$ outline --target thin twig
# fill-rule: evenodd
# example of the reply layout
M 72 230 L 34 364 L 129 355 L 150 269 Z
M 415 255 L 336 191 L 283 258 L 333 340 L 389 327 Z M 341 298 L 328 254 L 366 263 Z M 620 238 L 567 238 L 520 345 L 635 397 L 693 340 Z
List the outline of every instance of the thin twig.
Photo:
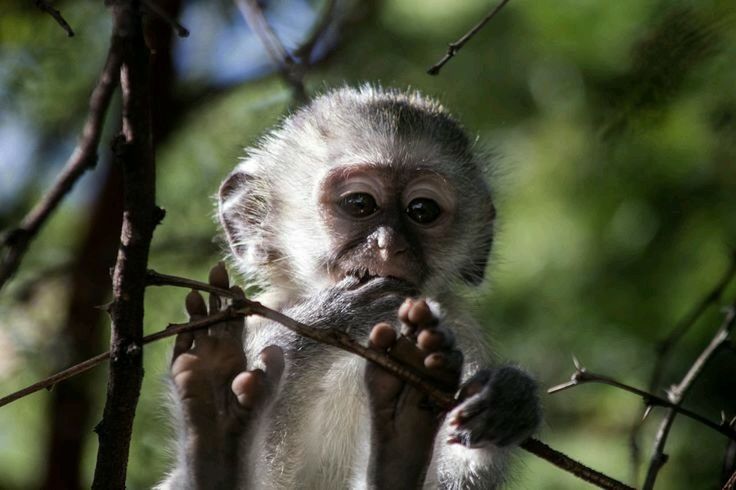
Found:
M 19 399 L 46 388 L 49 389 L 60 382 L 85 372 L 109 359 L 111 351 L 107 351 L 83 362 L 74 365 L 62 371 L 41 380 L 27 387 L 0 398 L 0 407 L 11 403 Z M 229 308 L 202 319 L 182 324 L 171 324 L 165 329 L 143 337 L 142 344 L 146 344 L 185 332 L 191 332 L 211 327 L 230 319 L 245 316 L 244 311 L 236 312 Z
M 117 86 L 121 62 L 119 51 L 111 46 L 99 79 L 90 97 L 88 114 L 78 144 L 50 189 L 24 218 L 19 226 L 7 233 L 0 244 L 5 249 L 0 262 L 0 289 L 15 273 L 28 247 L 48 218 L 85 172 L 97 164 L 97 150 L 107 111 L 113 94 Z
M 664 370 L 670 354 L 673 348 L 692 327 L 710 306 L 718 303 L 721 299 L 725 290 L 736 276 L 736 250 L 732 250 L 729 265 L 719 280 L 714 286 L 700 301 L 693 309 L 678 322 L 667 336 L 660 341 L 657 347 L 657 357 L 650 381 L 649 386 L 649 391 L 654 391 L 660 386 Z
M 645 418 L 649 413 L 649 409 L 654 406 L 667 407 L 712 429 L 733 440 L 736 440 L 736 432 L 725 419 L 719 424 L 699 414 L 652 393 L 621 382 L 611 377 L 591 372 L 581 366 L 576 361 L 576 369 L 568 382 L 552 387 L 547 390 L 547 394 L 552 394 L 587 383 L 596 383 L 609 385 L 634 394 L 642 398 L 648 408 L 645 412 Z
M 64 29 L 69 37 L 73 37 L 75 34 L 71 27 L 61 14 L 60 11 L 51 6 L 47 1 L 43 0 L 35 0 L 36 7 L 43 11 L 47 13 Z
M 246 22 L 262 43 L 272 61 L 276 65 L 284 80 L 292 89 L 296 103 L 300 104 L 309 99 L 303 81 L 304 75 L 304 67 L 300 65 L 288 51 L 269 24 L 257 0 L 235 0 L 237 5 Z
M 430 67 L 426 72 L 430 75 L 437 75 L 445 64 L 458 53 L 459 50 L 473 37 L 497 14 L 502 10 L 509 0 L 501 0 L 498 5 L 491 10 L 486 16 L 458 40 L 449 44 L 447 52 L 436 64 Z
M 303 65 L 308 66 L 311 64 L 311 59 L 316 45 L 329 28 L 335 16 L 335 9 L 337 4 L 337 0 L 327 0 L 322 13 L 315 25 L 312 29 L 310 35 L 294 51 L 294 55 L 300 60 Z
M 190 31 L 171 16 L 153 1 L 147 0 L 143 0 L 142 5 L 150 12 L 156 15 L 172 27 L 179 37 L 184 38 L 188 37 L 190 35 Z
M 722 488 L 722 490 L 735 490 L 736 488 L 736 471 L 734 471 L 734 472 L 727 481 Z
M 98 435 L 99 445 L 92 489 L 125 488 L 130 443 L 135 415 L 143 377 L 143 354 L 142 350 L 145 283 L 149 252 L 154 230 L 163 215 L 155 203 L 155 160 L 154 156 L 149 71 L 149 53 L 144 38 L 141 14 L 136 0 L 119 0 L 111 5 L 114 26 L 111 45 L 119 47 L 123 61 L 120 72 L 120 80 L 122 99 L 122 133 L 115 139 L 114 150 L 116 162 L 123 169 L 123 216 L 118 254 L 113 276 L 113 301 L 109 310 L 111 318 L 110 360 L 106 399 L 102 419 L 94 430 Z
M 656 392 L 661 385 L 666 366 L 672 351 L 675 346 L 712 305 L 717 304 L 721 299 L 725 290 L 736 276 L 736 250 L 732 250 L 729 265 L 712 289 L 674 326 L 667 336 L 660 341 L 657 346 L 655 363 L 648 386 L 648 392 Z M 640 460 L 640 447 L 639 442 L 641 431 L 643 426 L 641 417 L 633 424 L 629 437 L 631 468 L 631 472 L 634 479 L 639 474 Z
M 700 375 L 718 350 L 728 342 L 729 336 L 736 320 L 736 300 L 727 308 L 724 320 L 711 341 L 696 359 L 679 384 L 673 386 L 668 392 L 668 399 L 676 405 L 680 405 L 693 383 Z M 655 439 L 654 448 L 643 489 L 649 490 L 653 488 L 659 471 L 668 459 L 664 452 L 664 448 L 677 411 L 669 409 L 661 422 Z

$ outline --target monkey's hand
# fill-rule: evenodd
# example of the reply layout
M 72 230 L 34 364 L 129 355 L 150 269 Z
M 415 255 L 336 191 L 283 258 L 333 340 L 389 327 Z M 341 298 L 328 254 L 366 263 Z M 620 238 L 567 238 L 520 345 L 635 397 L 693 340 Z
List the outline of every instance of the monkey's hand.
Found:
M 418 488 L 422 486 L 431 457 L 435 438 L 444 416 L 426 395 L 377 365 L 369 362 L 365 371 L 365 381 L 368 392 L 371 421 L 371 452 L 368 471 L 369 486 L 373 488 Z M 409 335 L 397 337 L 395 328 L 387 323 L 380 323 L 374 326 L 370 334 L 369 346 L 374 349 L 384 351 L 452 394 L 457 390 L 462 364 L 462 354 L 455 349 L 452 337 L 442 333 L 435 318 L 424 300 L 414 301 L 408 299 L 399 310 L 399 316 Z
M 541 409 L 539 401 L 537 383 L 526 372 L 515 366 L 506 365 L 491 369 L 482 369 L 463 384 L 458 398 L 463 402 L 451 412 L 449 422 L 453 430 L 450 435 L 449 442 L 462 444 L 471 448 L 480 447 L 490 444 L 500 447 L 518 444 L 533 434 L 541 422 Z
M 205 330 L 177 335 L 175 343 L 171 374 L 183 409 L 188 461 L 192 480 L 200 484 L 197 488 L 205 488 L 216 483 L 222 489 L 233 483 L 227 477 L 236 475 L 239 442 L 248 429 L 259 408 L 263 406 L 277 386 L 284 367 L 284 357 L 280 348 L 271 345 L 262 351 L 261 357 L 266 368 L 248 371 L 242 343 L 243 319 L 239 318 Z M 203 297 L 193 290 L 186 298 L 186 308 L 191 320 L 208 316 L 208 312 Z M 229 279 L 223 264 L 219 264 L 210 271 L 210 284 L 225 289 L 229 288 Z M 220 311 L 223 301 L 213 293 L 210 297 L 209 314 Z M 232 291 L 243 294 L 239 288 L 233 286 Z

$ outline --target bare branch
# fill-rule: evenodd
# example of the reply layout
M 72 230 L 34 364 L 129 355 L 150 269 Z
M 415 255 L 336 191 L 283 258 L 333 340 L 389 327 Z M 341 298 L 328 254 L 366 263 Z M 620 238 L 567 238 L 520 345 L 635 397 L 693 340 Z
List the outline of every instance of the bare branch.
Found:
M 731 332 L 736 321 L 736 300 L 727 309 L 724 320 L 711 341 L 696 359 L 679 384 L 673 386 L 668 393 L 668 397 L 671 402 L 679 406 L 694 382 L 698 378 L 717 351 L 721 349 L 728 341 Z M 656 436 L 653 453 L 643 488 L 645 490 L 652 490 L 660 469 L 666 463 L 667 457 L 664 452 L 664 448 L 677 411 L 670 408 L 667 412 L 661 423 Z
M 246 22 L 261 41 L 273 63 L 277 66 L 284 80 L 292 89 L 297 105 L 305 102 L 308 98 L 303 81 L 305 68 L 291 56 L 269 24 L 257 0 L 235 0 L 237 5 Z
M 47 13 L 64 29 L 69 37 L 73 37 L 75 34 L 73 30 L 66 20 L 64 19 L 59 10 L 52 7 L 47 1 L 43 0 L 35 0 L 36 7 L 43 11 Z
M 4 406 L 24 397 L 43 389 L 50 389 L 58 383 L 83 373 L 101 364 L 110 358 L 110 351 L 106 351 L 83 362 L 74 365 L 62 371 L 41 380 L 27 387 L 0 398 L 0 407 Z M 185 332 L 192 332 L 211 327 L 233 318 L 246 316 L 243 311 L 237 312 L 230 308 L 202 319 L 181 324 L 171 324 L 165 329 L 143 337 L 142 344 L 146 344 Z
M 120 53 L 111 46 L 101 75 L 90 97 L 88 113 L 79 142 L 52 186 L 49 190 L 24 218 L 19 226 L 6 234 L 0 244 L 5 250 L 0 261 L 0 289 L 15 273 L 28 247 L 46 221 L 62 200 L 71 190 L 79 178 L 89 169 L 93 168 L 97 161 L 97 150 L 107 111 L 113 94 L 117 86 L 121 62 Z
M 120 75 L 122 99 L 122 132 L 116 139 L 114 146 L 116 163 L 122 167 L 124 179 L 124 209 L 119 248 L 113 278 L 113 301 L 110 308 L 111 324 L 111 345 L 107 395 L 102 419 L 95 429 L 98 435 L 99 447 L 92 489 L 125 488 L 127 464 L 133 423 L 143 377 L 142 350 L 145 280 L 148 257 L 153 231 L 161 218 L 161 210 L 155 206 L 155 164 L 153 148 L 149 72 L 149 54 L 144 40 L 141 15 L 136 0 L 119 0 L 110 5 L 114 24 L 111 45 L 120 49 L 122 60 Z
M 672 351 L 675 346 L 712 305 L 716 304 L 720 301 L 725 290 L 736 276 L 736 249 L 731 251 L 731 255 L 728 268 L 724 271 L 722 276 L 714 286 L 672 329 L 669 334 L 658 343 L 656 350 L 656 359 L 648 387 L 649 392 L 656 392 L 661 385 L 663 376 Z M 641 422 L 633 423 L 629 438 L 631 467 L 632 475 L 638 475 L 641 460 L 639 440 L 642 427 Z
M 722 490 L 735 490 L 736 488 L 736 471 L 734 471 L 734 472 L 727 481 L 722 488 Z
M 154 2 L 150 0 L 143 0 L 142 3 L 145 9 L 159 17 L 173 28 L 179 37 L 184 38 L 188 37 L 190 34 L 189 30 L 182 25 Z
M 436 64 L 430 67 L 426 72 L 430 75 L 438 75 L 441 69 L 450 59 L 454 57 L 463 46 L 473 37 L 497 14 L 502 10 L 509 0 L 501 0 L 498 5 L 491 10 L 486 16 L 458 40 L 449 44 L 447 52 Z
M 677 323 L 668 335 L 660 341 L 657 347 L 657 357 L 655 365 L 649 385 L 649 391 L 655 391 L 661 384 L 663 373 L 671 351 L 674 347 L 698 320 L 710 306 L 716 304 L 720 301 L 725 290 L 736 276 L 736 250 L 732 250 L 728 268 L 724 271 L 722 276 L 714 286 L 700 301 L 697 305 Z
M 587 383 L 594 383 L 605 384 L 632 393 L 641 397 L 647 407 L 644 418 L 649 414 L 649 410 L 654 406 L 666 407 L 692 419 L 712 429 L 733 440 L 736 440 L 736 433 L 727 420 L 722 420 L 721 423 L 717 423 L 697 413 L 682 407 L 678 404 L 649 392 L 621 382 L 611 377 L 591 372 L 578 364 L 575 371 L 572 375 L 570 381 L 550 388 L 546 391 L 550 394 L 556 393 Z
M 299 47 L 294 50 L 294 55 L 299 58 L 302 64 L 306 66 L 310 65 L 313 52 L 316 45 L 328 29 L 334 19 L 337 0 L 327 0 L 322 13 L 319 18 L 308 37 Z

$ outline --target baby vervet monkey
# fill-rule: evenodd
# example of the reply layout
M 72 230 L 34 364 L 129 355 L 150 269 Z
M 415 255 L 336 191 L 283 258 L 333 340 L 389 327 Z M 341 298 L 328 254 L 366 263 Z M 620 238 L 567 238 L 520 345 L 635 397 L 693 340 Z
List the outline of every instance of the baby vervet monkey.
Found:
M 511 365 L 493 366 L 481 327 L 468 319 L 455 291 L 462 286 L 482 283 L 493 237 L 495 211 L 480 159 L 462 128 L 439 104 L 418 94 L 365 86 L 359 89 L 343 88 L 319 96 L 265 136 L 220 187 L 219 218 L 227 236 L 236 266 L 249 278 L 257 278 L 266 292 L 257 300 L 315 328 L 338 328 L 413 366 L 415 370 L 447 391 L 454 392 L 462 375 L 458 406 L 444 418 L 425 396 L 392 375 L 354 355 L 300 337 L 271 322 L 253 318 L 201 333 L 177 337 L 172 370 L 182 425 L 177 466 L 160 488 L 495 488 L 503 483 L 509 449 L 532 434 L 541 419 L 536 384 L 525 372 Z M 202 298 L 194 292 L 187 299 L 187 309 L 194 318 L 208 313 Z M 209 281 L 223 288 L 230 284 L 223 267 L 214 268 Z M 210 312 L 221 307 L 221 300 L 211 297 Z

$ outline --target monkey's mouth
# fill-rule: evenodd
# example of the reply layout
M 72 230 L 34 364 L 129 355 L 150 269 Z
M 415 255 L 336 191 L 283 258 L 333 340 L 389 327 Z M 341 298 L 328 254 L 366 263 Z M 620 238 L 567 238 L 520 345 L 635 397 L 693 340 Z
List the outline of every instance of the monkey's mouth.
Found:
M 351 282 L 348 288 L 352 290 L 360 288 L 375 281 L 381 281 L 387 283 L 401 283 L 412 286 L 413 282 L 405 278 L 389 274 L 385 275 L 376 273 L 366 268 L 361 268 L 348 271 L 344 276 L 344 280 L 350 278 Z

